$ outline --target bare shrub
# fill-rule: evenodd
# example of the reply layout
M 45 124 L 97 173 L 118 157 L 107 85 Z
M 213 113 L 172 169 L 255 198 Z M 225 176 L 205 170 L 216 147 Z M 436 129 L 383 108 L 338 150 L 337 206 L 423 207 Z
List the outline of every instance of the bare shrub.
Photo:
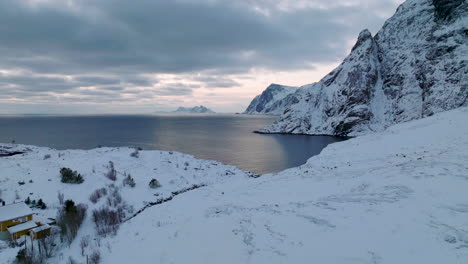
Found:
M 57 197 L 58 195 L 59 204 L 62 205 L 64 204 L 64 194 L 59 191 Z
M 127 186 L 128 185 L 133 188 L 136 185 L 134 180 L 129 173 L 123 180 L 123 186 Z
M 54 247 L 54 244 L 57 238 L 57 232 L 53 231 L 50 232 L 52 233 L 48 236 L 37 240 L 38 242 L 39 254 L 44 258 L 50 258 L 53 254 L 56 247 Z
M 43 159 L 46 160 L 52 157 L 51 156 L 50 154 L 45 154 L 47 155 L 44 155 Z
M 89 264 L 99 264 L 101 260 L 101 258 L 100 251 L 96 250 L 98 251 L 95 251 L 90 255 L 89 260 Z
M 105 236 L 109 234 L 114 234 L 117 232 L 119 225 L 122 221 L 121 214 L 116 210 L 112 209 L 108 207 L 101 207 L 103 208 L 93 210 L 93 220 L 95 224 L 97 232 L 100 236 Z
M 154 189 L 155 188 L 161 187 L 161 185 L 158 180 L 153 178 L 149 183 L 149 187 Z
M 105 176 L 109 179 L 113 181 L 116 181 L 117 177 L 117 172 L 114 167 L 114 163 L 111 161 L 109 161 L 109 167 L 108 165 L 109 170 L 106 174 Z
M 90 195 L 90 197 L 89 198 L 91 202 L 95 203 L 94 204 L 98 202 L 100 198 L 108 194 L 106 188 L 101 188 L 96 190 Z
M 56 233 L 51 233 L 51 235 L 47 237 L 41 239 L 37 239 L 37 247 L 33 244 L 34 242 L 30 240 L 25 240 L 25 246 L 23 249 L 19 250 L 17 254 L 15 263 L 20 264 L 37 264 L 48 263 L 47 259 L 51 257 L 55 249 L 54 245 L 56 238 Z
M 121 195 L 118 188 L 112 185 L 109 188 L 109 194 L 107 198 L 107 206 L 102 207 L 98 209 L 93 210 L 93 220 L 95 224 L 97 232 L 100 236 L 105 236 L 109 234 L 115 234 L 117 231 L 121 222 L 125 219 L 126 215 L 133 212 L 133 207 L 126 204 Z
M 121 204 L 123 200 L 121 195 L 118 189 L 116 188 L 112 188 L 114 189 L 110 190 L 110 193 L 107 199 L 107 202 L 108 206 L 116 208 L 119 204 Z
M 76 236 L 79 229 L 86 215 L 87 206 L 83 204 L 78 204 L 76 207 L 75 204 L 72 200 L 66 200 L 63 208 L 59 208 L 56 221 L 58 226 L 60 227 L 60 236 L 62 241 L 65 239 L 69 246 Z
M 138 149 L 134 149 L 136 150 L 130 154 L 130 156 L 135 158 L 139 158 L 139 150 Z
M 90 240 L 89 236 L 84 236 L 80 241 L 80 243 L 81 255 L 84 256 L 85 250 L 88 247 Z

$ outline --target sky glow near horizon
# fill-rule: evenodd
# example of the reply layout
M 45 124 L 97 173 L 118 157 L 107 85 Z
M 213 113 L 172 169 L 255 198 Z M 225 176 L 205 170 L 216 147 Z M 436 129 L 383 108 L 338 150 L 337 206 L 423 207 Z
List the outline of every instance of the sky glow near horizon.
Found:
M 240 112 L 271 83 L 298 86 L 318 81 L 341 62 L 353 45 L 360 31 L 367 28 L 374 34 L 395 11 L 402 0 L 241 0 L 237 1 L 219 0 L 126 1 L 120 0 L 0 0 L 0 110 L 0 114 L 45 113 L 59 114 L 126 113 L 147 113 L 172 110 L 180 106 L 204 105 L 218 112 Z

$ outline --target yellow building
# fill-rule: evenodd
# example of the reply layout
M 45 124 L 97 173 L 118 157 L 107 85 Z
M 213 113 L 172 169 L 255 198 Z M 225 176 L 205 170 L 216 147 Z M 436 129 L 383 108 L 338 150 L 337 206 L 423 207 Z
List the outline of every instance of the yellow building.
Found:
M 37 227 L 30 230 L 30 234 L 33 239 L 41 239 L 46 237 L 50 235 L 51 231 L 51 227 L 47 224 Z
M 8 229 L 14 226 L 20 225 L 32 221 L 32 211 L 25 203 L 21 202 L 22 203 L 15 203 L 3 206 L 0 206 L 0 240 L 7 240 L 11 238 L 11 235 Z M 33 226 L 30 222 L 27 226 Z M 36 226 L 34 222 L 34 228 Z M 14 228 L 13 231 L 17 231 Z
M 15 240 L 24 235 L 25 235 L 29 234 L 30 230 L 37 227 L 37 225 L 36 223 L 32 221 L 29 221 L 27 222 L 9 227 L 7 229 L 9 233 L 12 240 Z

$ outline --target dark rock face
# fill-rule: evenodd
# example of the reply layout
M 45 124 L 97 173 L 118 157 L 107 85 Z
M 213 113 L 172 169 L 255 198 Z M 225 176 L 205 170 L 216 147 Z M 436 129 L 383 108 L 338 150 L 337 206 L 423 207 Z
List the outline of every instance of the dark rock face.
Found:
M 465 22 L 468 15 L 468 1 L 458 0 L 451 1 L 443 0 L 407 0 L 385 24 L 374 38 L 368 30 L 361 31 L 354 47 L 343 63 L 317 83 L 300 87 L 291 97 L 281 118 L 274 124 L 260 131 L 270 133 L 275 132 L 290 133 L 345 135 L 357 135 L 382 130 L 393 124 L 423 117 L 454 108 L 468 105 L 468 35 Z
M 433 0 L 433 4 L 435 8 L 435 15 L 436 19 L 441 20 L 450 20 L 455 18 L 456 16 L 456 12 L 455 12 L 457 8 L 462 8 L 462 4 L 465 2 L 466 4 L 466 0 Z

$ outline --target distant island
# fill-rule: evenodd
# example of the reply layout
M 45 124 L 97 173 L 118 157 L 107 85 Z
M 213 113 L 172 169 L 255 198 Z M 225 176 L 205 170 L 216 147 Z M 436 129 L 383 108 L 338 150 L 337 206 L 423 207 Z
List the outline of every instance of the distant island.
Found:
M 172 112 L 174 113 L 215 113 L 214 111 L 202 105 L 198 106 L 192 107 L 182 107 L 176 108 L 178 109 Z

